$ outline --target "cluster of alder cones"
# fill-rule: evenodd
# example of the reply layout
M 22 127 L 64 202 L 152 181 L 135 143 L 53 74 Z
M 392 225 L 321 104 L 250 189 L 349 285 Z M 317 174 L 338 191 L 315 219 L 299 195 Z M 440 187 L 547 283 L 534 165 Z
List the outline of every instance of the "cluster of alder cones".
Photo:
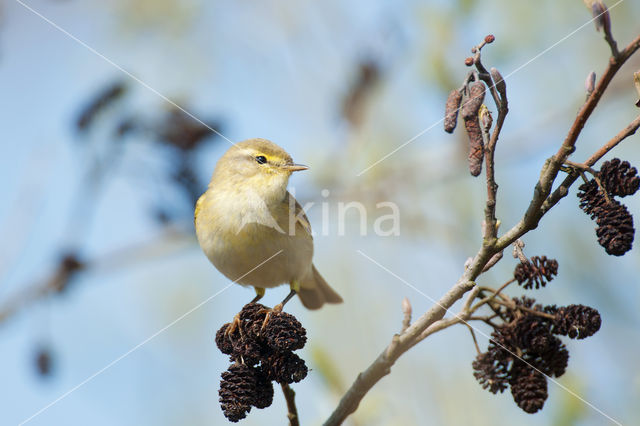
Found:
M 632 215 L 624 204 L 620 203 L 615 197 L 623 197 L 635 194 L 640 186 L 640 178 L 637 174 L 637 169 L 631 166 L 628 162 L 615 158 L 609 161 L 604 162 L 596 176 L 579 187 L 580 207 L 597 223 L 596 232 L 598 242 L 605 250 L 610 255 L 620 256 L 631 250 L 635 232 Z
M 236 422 L 246 417 L 252 407 L 265 408 L 272 404 L 274 393 L 272 381 L 282 384 L 289 384 L 300 381 L 306 377 L 308 369 L 304 361 L 294 351 L 303 348 L 307 340 L 306 331 L 294 316 L 285 312 L 273 311 L 258 303 L 246 304 L 238 315 L 239 323 L 225 323 L 217 332 L 215 340 L 220 351 L 229 356 L 232 363 L 227 371 L 223 372 L 219 392 L 221 407 L 226 418 L 232 422 Z M 268 313 L 270 317 L 265 321 Z
M 482 387 L 495 394 L 510 388 L 515 402 L 521 409 L 528 413 L 534 413 L 542 408 L 547 398 L 547 377 L 561 377 L 567 368 L 569 352 L 558 336 L 566 336 L 572 339 L 583 339 L 596 333 L 601 327 L 601 317 L 597 310 L 590 307 L 581 305 L 557 306 L 536 304 L 535 299 L 524 297 L 510 299 L 510 304 L 504 305 L 495 310 L 499 323 L 493 323 L 494 329 L 486 352 L 479 353 L 472 364 L 474 375 Z M 529 261 L 520 263 L 515 269 L 514 277 L 523 288 L 531 289 L 543 287 L 557 275 L 558 264 L 556 260 L 535 256 Z

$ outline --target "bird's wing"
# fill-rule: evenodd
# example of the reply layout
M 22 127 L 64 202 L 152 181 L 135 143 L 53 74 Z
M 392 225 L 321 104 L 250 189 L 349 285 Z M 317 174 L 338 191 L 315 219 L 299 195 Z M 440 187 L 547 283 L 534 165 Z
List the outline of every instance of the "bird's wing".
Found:
M 287 206 L 291 206 L 293 204 L 295 207 L 295 213 L 294 211 L 296 225 L 298 224 L 310 235 L 312 235 L 312 231 L 310 223 L 304 211 L 304 210 L 294 197 L 288 192 L 287 192 L 286 196 L 283 202 L 287 204 Z

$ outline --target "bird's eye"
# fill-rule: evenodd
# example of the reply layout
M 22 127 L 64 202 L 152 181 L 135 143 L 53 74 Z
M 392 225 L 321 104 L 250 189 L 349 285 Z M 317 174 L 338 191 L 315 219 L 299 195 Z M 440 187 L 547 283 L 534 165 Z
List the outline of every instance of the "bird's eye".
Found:
M 259 155 L 261 156 L 256 156 L 255 159 L 259 164 L 265 164 L 267 161 L 266 157 Z

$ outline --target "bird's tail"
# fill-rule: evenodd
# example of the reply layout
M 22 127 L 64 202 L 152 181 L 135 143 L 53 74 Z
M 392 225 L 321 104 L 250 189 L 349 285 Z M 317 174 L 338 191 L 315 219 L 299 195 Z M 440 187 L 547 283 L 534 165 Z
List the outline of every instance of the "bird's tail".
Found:
M 344 302 L 339 294 L 333 290 L 316 269 L 314 265 L 312 265 L 312 272 L 301 284 L 298 294 L 300 299 L 305 307 L 312 310 L 318 309 L 326 303 L 330 303 L 335 304 Z

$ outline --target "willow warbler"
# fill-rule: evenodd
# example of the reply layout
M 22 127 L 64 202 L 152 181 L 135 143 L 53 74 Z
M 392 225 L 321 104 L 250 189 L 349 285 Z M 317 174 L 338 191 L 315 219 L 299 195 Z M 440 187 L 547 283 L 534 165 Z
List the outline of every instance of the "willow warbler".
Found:
M 257 294 L 255 302 L 262 297 L 266 289 L 288 283 L 292 291 L 275 309 L 280 310 L 285 303 L 297 293 L 305 307 L 316 310 L 326 303 L 339 303 L 343 300 L 326 282 L 312 263 L 313 245 L 310 225 L 304 211 L 287 189 L 289 177 L 295 171 L 305 170 L 309 167 L 293 163 L 291 156 L 277 145 L 267 140 L 257 138 L 240 142 L 231 147 L 218 161 L 207 190 L 197 201 L 195 211 L 195 229 L 200 246 L 214 266 L 228 278 L 244 286 L 253 286 Z

